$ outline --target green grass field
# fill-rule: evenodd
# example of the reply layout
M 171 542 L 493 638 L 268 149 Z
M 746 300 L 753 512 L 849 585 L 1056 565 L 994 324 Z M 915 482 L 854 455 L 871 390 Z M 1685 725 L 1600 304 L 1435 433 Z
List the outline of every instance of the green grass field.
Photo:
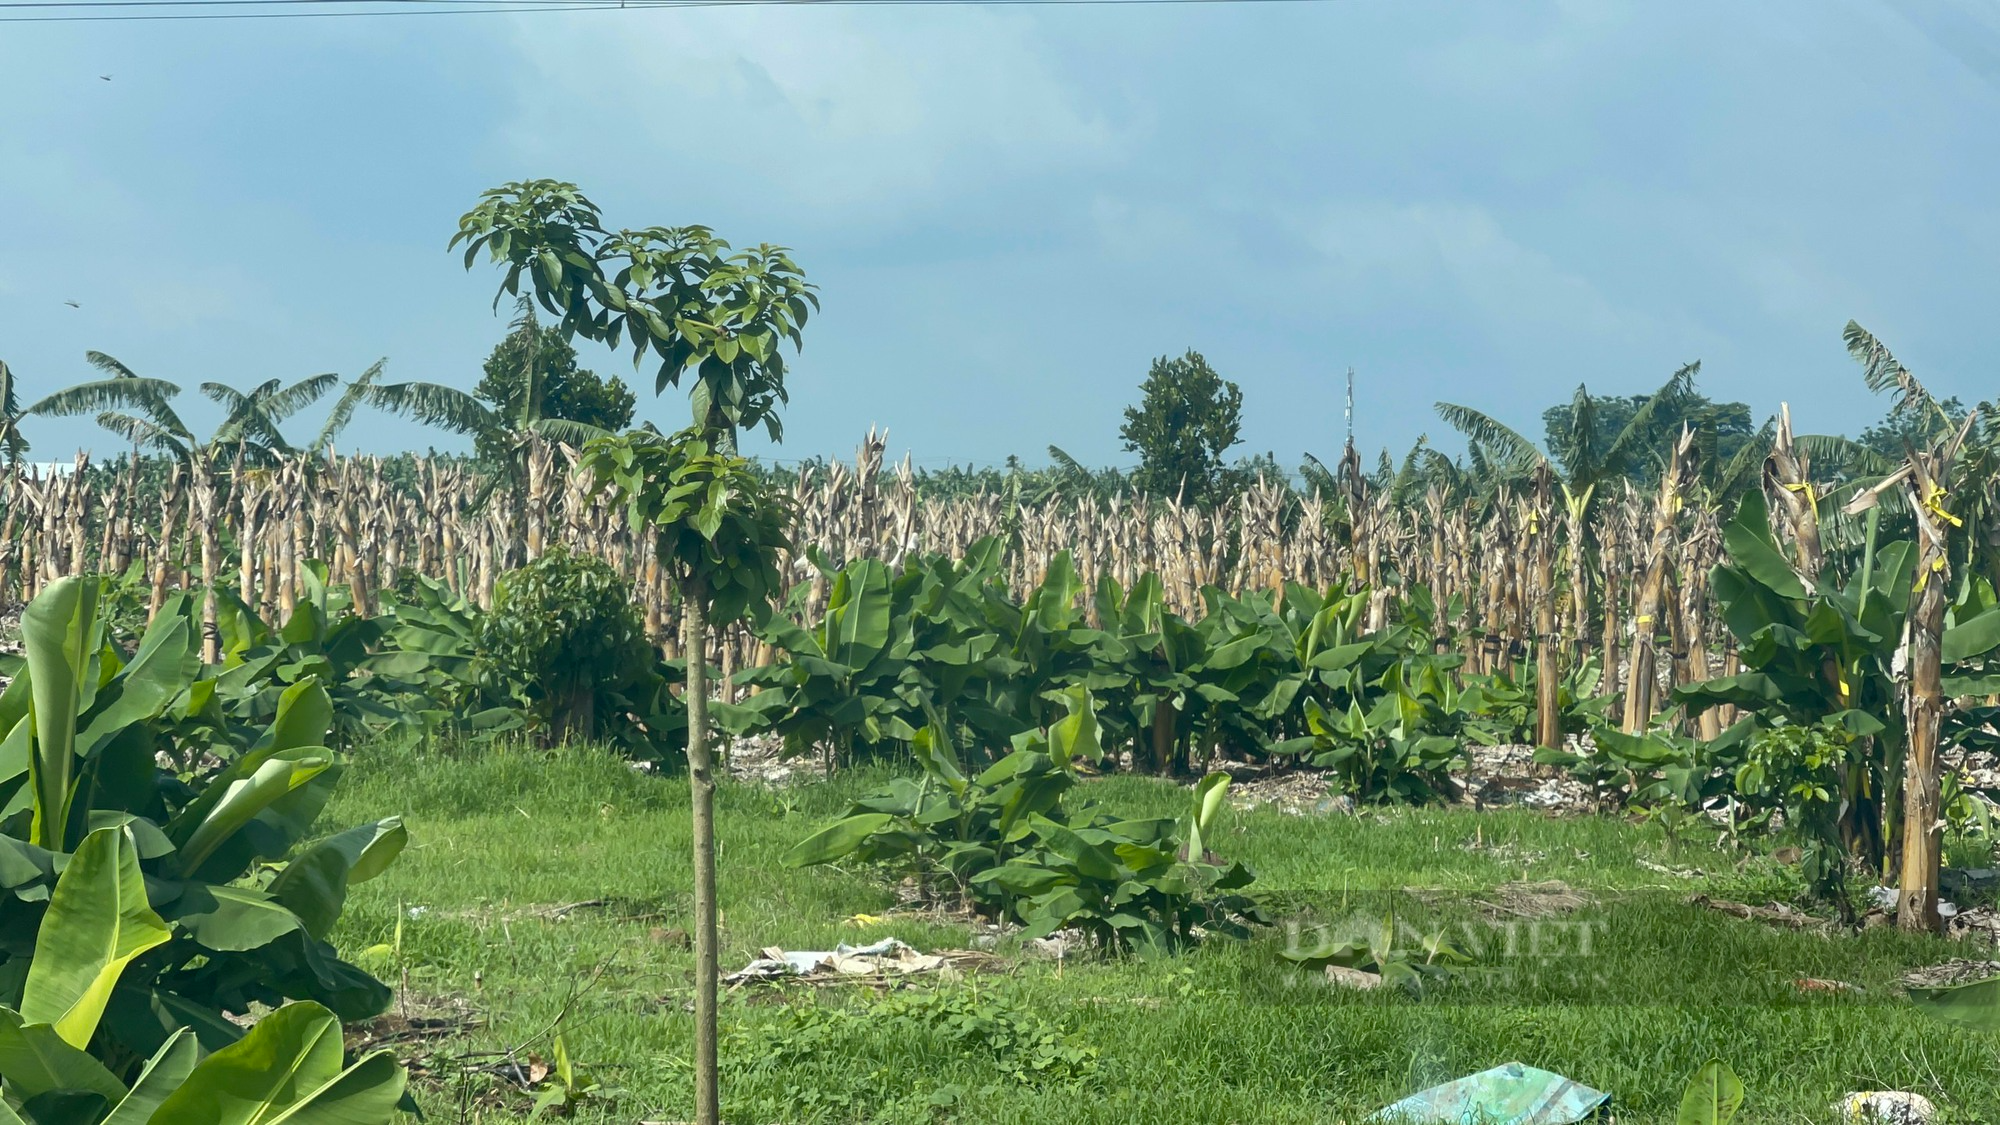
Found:
M 1614 1093 L 1620 1122 L 1672 1122 L 1684 1079 L 1711 1055 L 1726 1059 L 1749 1087 L 1742 1122 L 1823 1122 L 1846 1090 L 1908 1089 L 1930 1096 L 1952 1122 L 2000 1122 L 2000 1040 L 1932 1023 L 1897 993 L 1894 979 L 1912 967 L 1985 952 L 1879 930 L 1835 938 L 1785 931 L 1686 904 L 1691 893 L 1762 903 L 1796 894 L 1796 874 L 1765 858 L 1743 860 L 1700 839 L 1670 850 L 1657 829 L 1610 818 L 1555 820 L 1528 813 L 1411 810 L 1326 818 L 1229 811 L 1216 850 L 1251 863 L 1271 914 L 1303 924 L 1396 916 L 1421 932 L 1443 928 L 1475 951 L 1474 964 L 1418 999 L 1399 990 L 1335 991 L 1281 959 L 1288 927 L 1164 960 L 1039 959 L 1003 938 L 1004 972 L 912 984 L 885 998 L 865 989 L 751 988 L 724 997 L 724 1117 L 731 1122 L 1345 1122 L 1434 1082 L 1517 1059 Z M 354 891 L 337 939 L 350 954 L 375 947 L 370 966 L 405 990 L 401 1010 L 419 1018 L 470 1007 L 480 1026 L 399 1048 L 424 1064 L 420 1098 L 432 1121 L 511 1119 L 534 1100 L 475 1066 L 550 1056 L 553 1037 L 616 1099 L 581 1099 L 574 1120 L 679 1122 L 689 1116 L 691 957 L 678 940 L 689 916 L 689 820 L 683 779 L 642 775 L 606 754 L 485 751 L 462 758 L 384 751 L 359 755 L 328 815 L 331 823 L 404 812 L 414 843 L 390 873 Z M 779 856 L 880 776 L 860 773 L 782 790 L 727 784 L 719 794 L 722 952 L 726 971 L 773 945 L 805 950 L 893 935 L 925 950 L 966 946 L 967 926 L 911 917 L 858 926 L 846 920 L 892 907 L 894 891 L 865 871 L 785 869 Z M 1563 880 L 1594 901 L 1543 921 L 1498 916 L 1480 901 L 1510 880 Z M 1091 784 L 1090 796 L 1150 816 L 1183 812 L 1184 789 L 1124 777 Z M 1801 992 L 1799 977 L 1847 981 L 1859 992 Z M 1640 860 L 1709 873 L 1692 879 L 1647 869 Z

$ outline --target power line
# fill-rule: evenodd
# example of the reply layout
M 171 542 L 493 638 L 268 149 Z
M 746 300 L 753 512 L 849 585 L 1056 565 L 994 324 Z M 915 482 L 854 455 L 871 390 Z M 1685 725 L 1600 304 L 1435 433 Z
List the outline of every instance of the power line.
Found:
M 472 5 L 501 6 L 619 6 L 609 0 L 0 0 L 0 9 L 110 9 L 176 7 L 238 7 L 245 6 L 273 8 L 338 4 L 353 5 L 419 6 Z M 646 0 L 646 2 L 668 2 L 668 0 Z M 721 0 L 702 0 L 708 3 L 715 3 Z M 696 0 L 678 0 L 690 4 Z
M 209 20 L 453 15 L 635 9 L 657 7 L 690 7 L 707 5 L 686 0 L 633 0 L 629 3 L 610 3 L 599 0 L 241 0 L 245 3 L 267 6 L 304 3 L 380 3 L 396 5 L 377 9 L 294 11 L 211 11 L 188 13 L 128 13 L 105 15 L 0 15 L 0 23 L 21 22 L 119 22 L 173 20 Z M 209 7 L 223 0 L 165 0 L 161 7 Z M 95 7 L 99 4 L 82 4 L 77 7 Z M 470 6 L 474 4 L 506 6 Z
M 120 22 L 124 21 L 366 17 L 381 16 L 491 14 L 543 12 L 742 7 L 993 6 L 1063 6 L 1262 5 L 1323 3 L 1330 0 L 624 0 L 615 3 L 608 0 L 0 0 L 0 11 L 53 10 L 61 14 L 0 15 L 0 22 Z M 94 9 L 163 8 L 240 8 L 258 8 L 254 11 L 144 12 L 120 11 L 104 15 L 78 13 Z M 276 10 L 341 4 L 340 10 Z
M 147 7 L 208 7 L 249 6 L 276 7 L 346 3 L 370 5 L 466 4 L 577 5 L 619 7 L 599 0 L 0 0 L 0 9 L 85 9 Z M 1179 4 L 1310 3 L 1322 0 L 644 0 L 645 6 L 700 7 L 753 6 L 880 6 L 899 5 L 970 6 L 1030 5 L 1049 6 L 1086 6 Z

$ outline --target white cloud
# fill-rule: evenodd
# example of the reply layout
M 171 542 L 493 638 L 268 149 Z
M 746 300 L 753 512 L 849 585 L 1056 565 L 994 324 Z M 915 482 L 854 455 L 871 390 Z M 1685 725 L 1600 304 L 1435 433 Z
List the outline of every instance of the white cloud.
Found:
M 515 45 L 534 69 L 521 83 L 521 111 L 511 130 L 518 146 L 539 156 L 612 155 L 633 173 L 688 182 L 687 189 L 753 192 L 848 213 L 894 215 L 918 200 L 948 192 L 963 193 L 1099 158 L 1118 138 L 1049 64 L 1031 18 L 976 9 L 810 10 L 788 5 L 775 8 L 630 13 L 612 39 L 599 21 L 519 22 Z
M 1302 234 L 1344 289 L 1387 290 L 1386 297 L 1443 286 L 1490 322 L 1555 321 L 1572 330 L 1611 331 L 1627 319 L 1588 279 L 1558 264 L 1546 254 L 1514 241 L 1484 207 L 1456 202 L 1398 203 L 1351 201 L 1328 205 L 1306 220 Z
M 1539 247 L 1516 239 L 1486 207 L 1455 201 L 1420 202 L 1338 201 L 1294 217 L 1301 240 L 1320 255 L 1332 298 L 1351 311 L 1373 310 L 1463 325 L 1501 357 L 1519 361 L 1559 354 L 1571 361 L 1594 356 L 1628 363 L 1633 356 L 1693 357 L 1720 343 L 1714 332 L 1676 305 L 1642 304 L 1605 288 L 1605 280 Z
M 1553 86 L 1570 97 L 1574 83 L 1596 72 L 1606 56 L 1632 45 L 1628 37 L 1640 9 L 1626 0 L 1558 0 L 1554 3 L 1463 10 L 1468 19 L 1441 23 L 1441 27 L 1459 26 L 1454 34 L 1410 51 L 1414 69 L 1427 83 L 1484 98 L 1540 95 Z

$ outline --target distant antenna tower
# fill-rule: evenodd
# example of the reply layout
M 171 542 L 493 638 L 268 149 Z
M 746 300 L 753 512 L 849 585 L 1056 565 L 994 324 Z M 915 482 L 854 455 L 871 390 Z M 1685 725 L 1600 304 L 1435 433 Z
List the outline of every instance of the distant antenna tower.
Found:
M 1348 451 L 1352 451 L 1354 444 L 1354 371 L 1351 365 L 1346 374 L 1346 396 L 1345 409 L 1346 431 L 1346 447 Z

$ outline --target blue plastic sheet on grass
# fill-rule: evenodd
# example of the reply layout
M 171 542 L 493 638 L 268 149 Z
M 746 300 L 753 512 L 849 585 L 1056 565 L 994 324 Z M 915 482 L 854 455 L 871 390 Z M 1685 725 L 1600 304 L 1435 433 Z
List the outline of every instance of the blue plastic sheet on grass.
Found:
M 1519 1063 L 1512 1063 L 1424 1090 L 1380 1110 L 1365 1120 L 1373 1125 L 1571 1125 L 1591 1119 L 1610 1099 L 1610 1095 L 1579 1084 L 1566 1077 Z

